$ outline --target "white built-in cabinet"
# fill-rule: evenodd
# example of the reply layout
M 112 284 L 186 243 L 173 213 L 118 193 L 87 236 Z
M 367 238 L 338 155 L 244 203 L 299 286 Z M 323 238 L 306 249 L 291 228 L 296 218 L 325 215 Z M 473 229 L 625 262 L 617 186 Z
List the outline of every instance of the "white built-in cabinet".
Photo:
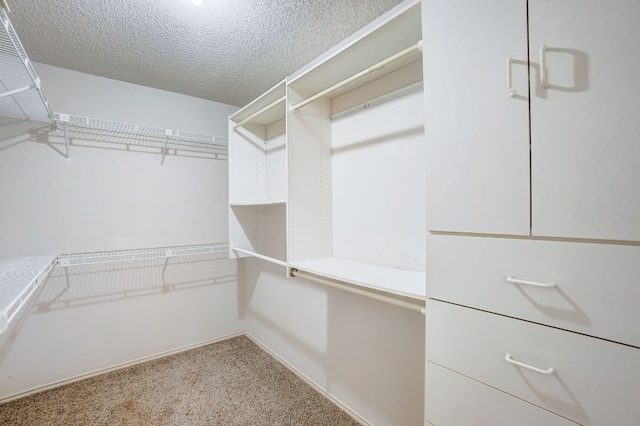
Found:
M 290 275 L 303 273 L 403 299 L 425 303 L 425 218 L 424 124 L 422 80 L 421 27 L 421 1 L 409 1 L 284 81 L 230 117 L 229 135 L 230 201 L 230 247 L 233 256 L 256 255 L 288 265 Z
M 640 350 L 638 265 L 640 261 L 640 145 L 637 141 L 640 130 L 640 52 L 638 48 L 640 3 L 634 0 L 595 1 L 551 0 L 430 0 L 423 3 L 425 118 L 427 157 L 427 272 L 425 420 L 435 426 L 466 424 L 483 425 L 531 424 L 640 425 Z
M 560 0 L 495 0 L 487 1 L 456 0 L 447 2 L 428 2 L 425 23 L 425 51 L 433 60 L 425 60 L 425 92 L 435 101 L 426 103 L 426 137 L 430 141 L 447 140 L 446 144 L 428 144 L 428 205 L 437 207 L 428 211 L 430 229 L 444 231 L 632 241 L 640 241 L 640 194 L 638 190 L 640 146 L 636 139 L 640 131 L 638 95 L 640 91 L 637 18 L 640 14 L 640 4 L 632 0 L 617 0 L 613 2 Z M 466 125 L 459 125 L 462 116 Z

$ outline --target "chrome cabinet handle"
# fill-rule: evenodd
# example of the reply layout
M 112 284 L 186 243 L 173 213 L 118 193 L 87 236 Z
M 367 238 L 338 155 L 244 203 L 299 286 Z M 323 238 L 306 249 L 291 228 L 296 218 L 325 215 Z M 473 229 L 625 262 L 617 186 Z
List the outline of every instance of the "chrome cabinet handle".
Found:
M 517 279 L 509 275 L 506 279 L 507 282 L 514 284 L 518 284 L 531 286 L 545 288 L 552 288 L 556 286 L 555 282 L 546 283 Z
M 554 373 L 554 369 L 551 367 L 547 369 L 542 369 L 517 361 L 512 358 L 511 354 L 506 354 L 505 359 L 508 363 L 545 375 L 549 375 Z

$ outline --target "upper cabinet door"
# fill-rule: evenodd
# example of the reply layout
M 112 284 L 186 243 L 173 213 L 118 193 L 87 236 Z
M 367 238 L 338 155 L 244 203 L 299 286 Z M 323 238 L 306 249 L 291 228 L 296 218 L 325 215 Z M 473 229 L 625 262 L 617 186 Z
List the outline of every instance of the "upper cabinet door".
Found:
M 534 235 L 548 236 L 640 241 L 640 49 L 637 44 L 640 39 L 640 0 L 529 0 L 529 18 L 531 71 L 532 191 L 532 229 Z M 545 63 L 544 86 L 541 80 L 541 63 Z
M 528 235 L 530 231 L 530 179 L 527 33 L 526 0 L 426 0 L 422 2 L 425 114 L 425 131 L 427 150 L 427 226 L 428 230 Z

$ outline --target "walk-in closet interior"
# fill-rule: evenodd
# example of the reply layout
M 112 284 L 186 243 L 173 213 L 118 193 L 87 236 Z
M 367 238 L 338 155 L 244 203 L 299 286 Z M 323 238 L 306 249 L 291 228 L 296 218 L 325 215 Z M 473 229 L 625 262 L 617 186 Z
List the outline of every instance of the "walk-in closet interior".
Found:
M 161 0 L 156 2 L 0 1 L 0 424 L 308 425 L 437 426 L 640 425 L 640 273 L 640 97 L 639 2 L 635 0 L 447 0 L 301 1 Z

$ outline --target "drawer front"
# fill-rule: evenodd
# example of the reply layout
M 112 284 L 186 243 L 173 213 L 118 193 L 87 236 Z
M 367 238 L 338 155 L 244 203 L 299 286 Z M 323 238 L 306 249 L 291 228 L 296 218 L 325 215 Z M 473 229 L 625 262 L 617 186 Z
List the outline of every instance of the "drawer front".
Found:
M 426 367 L 427 380 L 425 389 L 426 395 L 426 420 L 437 426 L 464 426 L 468 425 L 481 426 L 577 426 L 575 423 L 536 406 L 444 368 L 428 361 Z
M 490 238 L 430 235 L 428 239 L 427 272 L 427 296 L 434 298 L 520 318 L 640 347 L 640 310 L 637 305 L 640 298 L 640 246 L 630 246 Z M 509 276 L 515 279 L 544 283 L 555 283 L 554 287 L 542 287 L 506 282 Z
M 640 426 L 640 349 L 532 323 L 429 299 L 427 303 L 427 359 L 431 361 L 537 405 L 581 424 L 590 425 Z M 544 374 L 511 364 L 504 359 L 508 353 L 514 360 L 542 370 L 555 369 L 551 374 Z

